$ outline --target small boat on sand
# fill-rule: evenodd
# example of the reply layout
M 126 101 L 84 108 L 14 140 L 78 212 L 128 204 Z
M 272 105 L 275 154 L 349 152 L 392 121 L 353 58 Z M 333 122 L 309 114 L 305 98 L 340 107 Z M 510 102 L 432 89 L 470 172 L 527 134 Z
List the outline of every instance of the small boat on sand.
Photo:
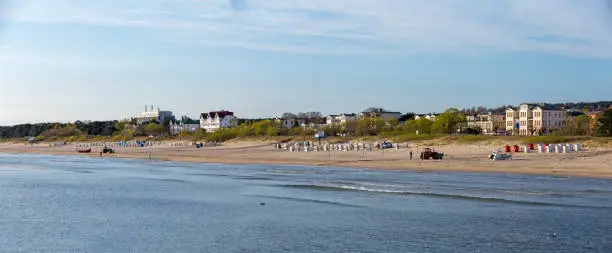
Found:
M 91 151 L 91 148 L 87 149 L 78 149 L 77 152 L 80 153 L 91 153 L 92 149 Z

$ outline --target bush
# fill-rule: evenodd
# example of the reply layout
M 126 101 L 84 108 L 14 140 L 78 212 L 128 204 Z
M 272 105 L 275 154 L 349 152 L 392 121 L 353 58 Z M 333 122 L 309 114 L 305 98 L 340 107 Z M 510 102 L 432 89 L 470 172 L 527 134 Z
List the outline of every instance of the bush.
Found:
M 274 127 L 269 127 L 266 132 L 266 136 L 279 136 L 280 130 L 278 128 Z
M 83 133 L 73 125 L 66 125 L 68 126 L 54 128 L 44 131 L 44 132 L 40 134 L 45 137 L 69 137 L 76 136 L 84 134 Z
M 177 135 L 180 137 L 192 137 L 193 135 L 194 134 L 188 131 L 182 131 Z
M 237 137 L 237 130 L 234 128 L 223 128 L 211 133 L 207 134 L 206 139 L 208 141 L 223 142 Z

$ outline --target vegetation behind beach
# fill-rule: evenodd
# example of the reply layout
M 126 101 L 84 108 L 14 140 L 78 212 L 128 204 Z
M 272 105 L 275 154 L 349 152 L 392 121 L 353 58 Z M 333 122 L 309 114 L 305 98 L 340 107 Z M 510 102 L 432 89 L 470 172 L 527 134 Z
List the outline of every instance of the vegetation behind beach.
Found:
M 554 143 L 574 141 L 589 141 L 603 144 L 608 143 L 609 139 L 604 137 L 612 137 L 612 110 L 607 111 L 594 121 L 590 118 L 584 115 L 572 118 L 566 122 L 564 127 L 548 135 L 536 136 L 504 136 L 482 135 L 478 129 L 463 128 L 457 131 L 459 125 L 466 123 L 466 117 L 458 109 L 448 109 L 434 121 L 423 118 L 415 120 L 411 114 L 404 123 L 400 124 L 397 119 L 384 120 L 379 118 L 366 118 L 335 125 L 328 125 L 319 129 L 299 126 L 288 129 L 279 122 L 271 119 L 255 120 L 246 120 L 237 126 L 208 133 L 202 129 L 193 132 L 182 132 L 177 136 L 170 136 L 167 122 L 159 124 L 153 122 L 137 126 L 130 121 L 97 121 L 89 122 L 25 124 L 7 127 L 0 127 L 0 139 L 6 141 L 24 141 L 30 136 L 34 136 L 36 142 L 44 142 L 65 141 L 69 142 L 102 141 L 153 140 L 182 140 L 223 142 L 235 139 L 245 139 L 267 141 L 311 140 L 318 129 L 322 130 L 330 137 L 332 142 L 352 140 L 379 140 L 383 139 L 396 142 L 437 140 L 435 142 L 456 142 L 460 143 L 475 142 L 491 142 L 508 141 L 524 143 Z

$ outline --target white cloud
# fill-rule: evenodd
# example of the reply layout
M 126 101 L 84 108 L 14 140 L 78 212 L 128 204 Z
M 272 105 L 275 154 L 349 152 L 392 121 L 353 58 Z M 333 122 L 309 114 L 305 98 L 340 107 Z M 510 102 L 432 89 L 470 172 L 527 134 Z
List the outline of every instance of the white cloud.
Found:
M 160 39 L 219 46 L 311 53 L 431 53 L 442 52 L 461 53 L 479 51 L 529 51 L 588 57 L 612 57 L 612 21 L 609 0 L 508 0 L 486 1 L 454 0 L 208 0 L 108 0 L 104 1 L 68 0 L 15 0 L 17 7 L 11 17 L 14 21 L 48 23 L 76 23 L 93 25 L 128 26 L 143 29 L 154 29 Z

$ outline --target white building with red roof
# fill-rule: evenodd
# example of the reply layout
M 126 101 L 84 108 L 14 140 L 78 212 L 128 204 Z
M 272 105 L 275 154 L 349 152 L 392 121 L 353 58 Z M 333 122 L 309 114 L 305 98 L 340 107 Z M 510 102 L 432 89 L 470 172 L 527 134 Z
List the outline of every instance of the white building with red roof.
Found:
M 206 113 L 202 113 L 200 117 L 200 128 L 204 129 L 208 132 L 213 132 L 226 127 L 232 127 L 237 125 L 237 118 L 235 117 L 233 112 L 229 111 L 222 110 L 220 111 L 214 111 Z

